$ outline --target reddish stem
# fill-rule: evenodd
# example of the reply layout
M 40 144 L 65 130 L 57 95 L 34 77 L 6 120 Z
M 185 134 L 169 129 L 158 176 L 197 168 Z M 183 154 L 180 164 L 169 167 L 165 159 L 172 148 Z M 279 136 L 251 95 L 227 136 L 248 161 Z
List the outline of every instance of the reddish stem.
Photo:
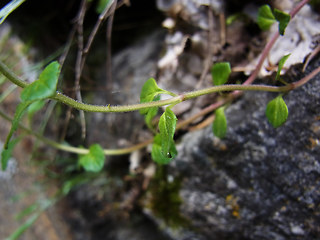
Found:
M 242 91 L 235 91 L 231 93 L 227 99 L 224 99 L 212 104 L 205 108 L 201 110 L 201 111 L 190 118 L 182 122 L 177 126 L 182 127 L 190 123 L 199 117 L 211 112 L 225 104 L 242 95 Z M 244 85 L 250 85 L 254 81 L 258 74 L 267 56 L 274 44 L 278 38 L 280 36 L 278 30 L 272 37 L 263 50 L 257 65 L 255 69 L 249 77 L 243 84 Z M 309 0 L 302 0 L 296 7 L 289 13 L 291 17 L 291 19 L 298 13 L 303 6 L 309 2 Z M 302 85 L 309 80 L 319 72 L 312 74 L 316 71 L 313 71 L 312 73 L 295 83 L 297 85 L 293 85 L 293 88 L 296 88 Z

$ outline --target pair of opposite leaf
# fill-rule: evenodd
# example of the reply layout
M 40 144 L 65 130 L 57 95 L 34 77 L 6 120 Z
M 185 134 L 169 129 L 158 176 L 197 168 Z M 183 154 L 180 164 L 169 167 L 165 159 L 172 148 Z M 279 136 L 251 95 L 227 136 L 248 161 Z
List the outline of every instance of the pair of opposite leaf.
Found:
M 165 164 L 171 161 L 177 153 L 173 139 L 177 118 L 168 106 L 160 118 L 158 126 L 160 133 L 155 136 L 151 154 L 154 161 L 163 164 Z M 288 116 L 288 109 L 282 97 L 282 93 L 268 103 L 265 112 L 268 120 L 273 127 L 278 127 L 285 123 Z M 150 78 L 143 86 L 140 97 L 140 102 L 150 102 L 155 100 L 159 100 L 159 94 L 169 94 L 175 96 L 175 94 L 166 91 L 158 87 L 154 79 Z M 214 86 L 215 85 L 224 85 L 228 80 L 231 70 L 230 64 L 227 62 L 220 62 L 222 63 L 217 63 L 212 66 L 211 71 Z M 212 125 L 212 130 L 214 135 L 222 139 L 226 135 L 227 129 L 227 120 L 224 111 L 226 107 L 222 106 L 215 111 L 215 119 Z M 146 124 L 150 127 L 152 127 L 151 120 L 157 113 L 157 108 L 153 108 L 142 109 L 140 112 L 145 115 Z M 280 73 L 283 66 L 289 55 L 285 55 L 279 62 L 276 80 L 280 80 Z M 150 112 L 152 112 L 152 116 L 150 119 Z
M 6 169 L 9 158 L 10 159 L 12 151 L 14 147 L 21 138 L 18 138 L 11 140 L 13 134 L 18 127 L 20 120 L 27 110 L 29 114 L 33 114 L 44 106 L 45 100 L 55 95 L 59 76 L 60 72 L 60 66 L 58 62 L 54 61 L 47 66 L 42 72 L 39 77 L 39 79 L 30 84 L 22 90 L 20 98 L 21 98 L 21 103 L 17 107 L 12 124 L 11 128 L 4 145 L 4 148 L 1 154 L 1 166 L 2 170 Z M 97 172 L 101 170 L 103 166 L 105 157 L 103 150 L 99 144 L 93 144 L 89 149 L 89 153 L 84 155 L 80 156 L 79 163 L 85 170 Z
M 282 93 L 268 103 L 266 109 L 265 113 L 268 120 L 271 125 L 275 128 L 280 126 L 286 122 L 288 115 L 288 109 L 282 97 Z M 214 85 L 221 85 L 226 83 L 231 72 L 230 64 L 226 62 L 223 62 L 214 64 L 211 70 Z M 226 107 L 222 106 L 215 111 L 215 119 L 213 123 L 212 129 L 215 136 L 219 138 L 223 138 L 226 134 L 227 130 L 227 122 L 226 117 L 224 111 Z M 276 77 L 276 81 L 280 81 L 280 74 L 285 62 L 291 54 L 283 56 L 279 62 Z
M 55 61 L 49 64 L 43 71 L 40 75 L 39 79 L 30 84 L 23 89 L 20 96 L 22 102 L 17 106 L 12 123 L 11 128 L 5 142 L 3 150 L 1 154 L 1 164 L 2 170 L 6 169 L 9 158 L 10 159 L 12 151 L 18 140 L 11 140 L 13 133 L 17 130 L 20 120 L 28 108 L 30 108 L 30 113 L 40 109 L 44 104 L 44 100 L 51 97 L 56 93 L 56 89 L 59 76 L 60 72 L 60 67 L 59 63 Z
M 291 18 L 289 14 L 283 12 L 277 9 L 272 12 L 271 8 L 267 5 L 263 5 L 258 11 L 257 23 L 262 30 L 267 30 L 276 22 L 280 23 L 278 28 L 280 35 L 284 35 L 285 30 Z M 280 95 L 269 102 L 266 109 L 265 113 L 270 124 L 275 128 L 280 126 L 285 123 L 288 116 L 288 110 L 286 105 L 281 95 Z M 231 72 L 231 69 L 229 63 L 218 63 L 214 64 L 211 70 L 214 85 L 221 85 L 226 83 Z M 226 135 L 227 127 L 227 121 L 224 112 L 225 107 L 221 107 L 215 111 L 215 119 L 212 128 L 213 132 L 217 137 L 222 138 Z M 289 53 L 280 59 L 276 76 L 276 81 L 280 80 L 280 73 L 286 60 L 287 60 L 290 55 Z
M 161 164 L 167 164 L 176 156 L 177 152 L 175 145 L 174 138 L 173 140 L 176 127 L 177 118 L 171 109 L 171 106 L 168 106 L 160 117 L 158 125 L 159 133 L 156 134 L 153 142 L 151 154 L 154 161 Z M 173 93 L 159 88 L 156 82 L 153 78 L 149 78 L 143 86 L 141 91 L 140 98 L 141 103 L 156 101 L 160 100 L 160 94 L 167 94 L 173 96 L 177 95 Z M 145 121 L 148 127 L 153 130 L 152 121 L 153 117 L 158 113 L 158 107 L 152 107 L 140 110 L 141 114 L 145 115 Z

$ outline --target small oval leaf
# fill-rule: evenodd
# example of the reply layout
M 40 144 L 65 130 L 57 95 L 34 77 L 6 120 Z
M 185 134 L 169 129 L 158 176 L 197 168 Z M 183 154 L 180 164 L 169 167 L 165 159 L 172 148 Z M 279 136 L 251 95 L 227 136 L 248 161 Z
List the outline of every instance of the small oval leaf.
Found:
M 92 144 L 89 149 L 89 153 L 80 157 L 79 162 L 80 165 L 87 171 L 98 172 L 103 168 L 104 164 L 105 158 L 103 150 L 99 144 Z
M 276 128 L 280 126 L 286 122 L 288 115 L 288 109 L 286 104 L 283 99 L 281 95 L 279 95 L 279 96 L 269 102 L 266 108 L 266 113 L 265 111 L 268 120 L 271 124 L 272 126 Z
M 170 146 L 169 151 L 168 153 L 164 153 L 162 150 L 162 140 L 160 134 L 157 134 L 154 138 L 154 142 L 153 142 L 151 154 L 153 161 L 154 161 L 160 164 L 167 164 L 172 160 L 174 159 L 177 154 L 177 152 L 174 141 L 172 139 L 170 142 Z
M 211 70 L 213 82 L 214 85 L 222 85 L 226 83 L 228 79 L 231 72 L 231 68 L 229 63 L 227 62 L 221 62 L 213 65 Z
M 39 79 L 32 83 L 22 90 L 21 95 L 22 102 L 23 101 L 30 101 L 39 100 L 51 97 L 55 94 L 58 80 L 60 72 L 60 67 L 59 62 L 55 61 L 51 63 L 42 71 L 42 72 L 39 77 Z
M 154 78 L 149 78 L 144 84 L 141 91 L 140 97 L 140 101 L 141 103 L 146 102 L 152 102 L 156 95 L 157 95 L 164 92 L 164 90 L 158 87 L 158 86 Z
M 278 66 L 278 68 L 276 76 L 276 80 L 279 80 L 280 78 L 281 71 L 286 61 L 289 57 L 291 54 L 288 54 L 284 56 L 280 59 Z
M 1 167 L 2 171 L 5 171 L 7 167 L 9 161 L 12 155 L 12 152 L 15 146 L 21 139 L 22 138 L 16 138 L 8 143 L 8 145 L 7 149 L 3 149 L 1 153 Z
M 277 21 L 276 20 L 269 5 L 264 5 L 260 7 L 258 11 L 257 23 L 262 30 L 268 30 L 273 23 Z
M 96 12 L 99 14 L 102 14 L 106 8 L 110 6 L 111 1 L 109 0 L 99 0 L 98 4 L 96 8 Z
M 166 93 L 166 91 L 158 87 L 158 86 L 154 78 L 149 78 L 144 84 L 141 91 L 140 96 L 140 103 L 151 102 L 154 100 L 157 95 L 164 93 Z M 140 112 L 142 114 L 147 114 L 149 109 L 141 109 Z
M 277 9 L 274 9 L 274 15 L 275 19 L 279 22 L 279 31 L 280 35 L 284 35 L 285 31 L 286 28 L 291 18 L 292 17 L 288 14 Z
M 224 111 L 224 107 L 219 107 L 215 112 L 215 117 L 212 128 L 213 132 L 216 137 L 221 138 L 225 137 L 227 130 L 227 122 L 226 117 Z
M 147 108 L 147 113 L 145 115 L 145 122 L 146 124 L 150 130 L 154 130 L 154 126 L 152 125 L 152 121 L 155 116 L 157 115 L 158 111 L 158 107 L 153 107 L 148 109 Z M 157 101 L 160 100 L 160 96 L 159 95 L 155 97 L 153 101 Z
M 4 149 L 7 149 L 8 147 L 8 145 L 13 134 L 17 129 L 19 125 L 20 120 L 24 114 L 26 110 L 33 102 L 34 101 L 25 101 L 27 102 L 22 102 L 17 106 L 16 111 L 13 118 L 11 128 L 8 135 L 7 136 L 6 141 L 4 145 Z
M 161 147 L 163 152 L 165 153 L 169 153 L 171 143 L 173 140 L 174 135 L 176 126 L 177 119 L 175 115 L 172 110 L 168 107 L 167 107 L 165 111 L 160 118 L 158 126 L 159 126 L 159 130 L 161 138 Z

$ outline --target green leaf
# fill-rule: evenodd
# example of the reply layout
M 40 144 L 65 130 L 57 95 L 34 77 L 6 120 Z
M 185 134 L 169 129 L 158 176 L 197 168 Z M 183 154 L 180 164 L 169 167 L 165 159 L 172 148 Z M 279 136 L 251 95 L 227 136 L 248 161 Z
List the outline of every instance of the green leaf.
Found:
M 226 20 L 226 25 L 230 25 L 236 20 L 242 16 L 242 14 L 240 13 L 235 13 L 237 14 L 230 15 Z
M 82 175 L 78 175 L 73 178 L 64 182 L 62 188 L 60 190 L 62 194 L 63 195 L 65 196 L 66 195 L 74 188 L 88 182 L 91 179 Z
M 31 122 L 34 114 L 38 111 L 43 108 L 43 107 L 46 103 L 46 101 L 44 100 L 40 100 L 33 102 L 28 108 L 28 110 L 27 108 L 29 122 Z
M 288 54 L 284 56 L 280 59 L 278 66 L 278 68 L 276 76 L 276 80 L 279 80 L 280 78 L 280 74 L 283 67 L 286 61 L 289 57 L 291 54 Z
M 103 150 L 99 144 L 92 144 L 89 149 L 89 153 L 80 157 L 79 162 L 82 167 L 87 171 L 98 172 L 103 168 L 104 164 L 105 158 Z
M 292 17 L 288 14 L 277 9 L 274 9 L 274 14 L 275 18 L 279 23 L 279 31 L 280 35 L 284 35 L 285 30 L 291 18 Z
M 244 23 L 248 23 L 250 21 L 250 17 L 246 14 L 242 12 L 240 12 L 229 16 L 230 17 L 227 17 L 226 21 L 226 25 L 231 25 L 233 22 L 238 21 L 243 21 Z
M 28 115 L 33 115 L 33 114 L 41 109 L 42 109 L 46 102 L 45 100 L 40 100 L 33 102 L 28 108 Z
M 13 119 L 11 128 L 6 140 L 5 145 L 4 143 L 4 148 L 5 150 L 8 149 L 8 145 L 13 134 L 15 132 L 19 125 L 19 122 L 25 112 L 25 111 L 28 107 L 33 101 L 25 101 L 27 102 L 22 102 L 18 105 Z
M 154 138 L 154 142 L 153 142 L 151 154 L 153 161 L 154 161 L 160 164 L 167 164 L 173 159 L 174 159 L 177 154 L 177 151 L 173 139 L 171 139 L 170 145 L 169 154 L 166 153 L 166 155 L 162 150 L 162 140 L 160 134 L 157 134 Z
M 264 5 L 260 7 L 258 11 L 257 23 L 262 30 L 268 30 L 273 23 L 277 21 L 276 20 L 269 5 Z
M 50 63 L 42 72 L 39 77 L 39 79 L 29 85 L 25 88 L 23 90 L 21 93 L 21 97 L 22 101 L 30 101 L 39 100 L 51 97 L 52 96 L 56 93 L 56 89 L 59 75 L 60 71 L 60 67 L 59 62 L 55 61 L 51 63 Z
M 157 115 L 158 111 L 158 107 L 151 107 L 153 108 L 149 108 L 147 114 L 145 114 L 145 120 L 146 124 L 150 130 L 153 130 L 154 128 L 153 124 L 152 126 L 152 121 L 155 116 Z M 155 97 L 153 101 L 157 101 L 160 100 L 160 96 L 159 95 Z
M 3 149 L 1 155 L 1 167 L 2 171 L 5 171 L 7 167 L 8 162 L 12 155 L 12 152 L 15 146 L 21 139 L 22 138 L 16 138 L 8 143 L 7 149 Z
M 30 214 L 35 212 L 38 208 L 38 204 L 37 203 L 33 203 L 35 204 L 32 204 L 27 207 L 21 211 L 20 210 L 19 215 L 18 213 L 15 217 L 16 220 L 22 220 L 25 216 L 30 215 Z
M 12 1 L 3 7 L 0 11 L 0 23 L 1 25 L 8 16 L 10 14 L 24 2 L 26 0 L 12 0 Z
M 142 88 L 140 96 L 140 102 L 143 103 L 148 102 L 152 102 L 158 94 L 167 94 L 171 93 L 158 87 L 156 82 L 155 79 L 151 78 L 145 82 L 145 83 Z M 142 114 L 147 114 L 149 109 L 141 109 L 140 112 Z
M 212 128 L 213 132 L 216 137 L 221 138 L 225 137 L 227 130 L 227 122 L 226 117 L 224 111 L 224 107 L 219 107 L 215 112 L 215 117 Z
M 268 120 L 271 124 L 272 126 L 276 128 L 280 126 L 286 122 L 288 115 L 288 109 L 281 95 L 279 95 L 279 96 L 269 102 L 266 109 L 266 113 L 265 111 Z
M 176 126 L 177 119 L 175 115 L 172 110 L 168 107 L 167 107 L 165 111 L 160 118 L 158 126 L 159 126 L 159 130 L 161 138 L 161 148 L 164 154 L 165 154 L 170 157 L 170 147 L 173 140 L 174 135 Z
M 146 124 L 150 130 L 153 130 L 154 128 L 153 124 L 152 126 L 152 121 L 155 116 L 157 115 L 158 111 L 158 107 L 153 107 L 151 108 L 150 108 L 145 116 L 145 120 Z
M 96 8 L 96 12 L 99 14 L 102 14 L 100 13 L 104 12 L 105 8 L 107 8 L 109 6 L 110 0 L 99 0 L 98 4 Z
M 216 85 L 222 85 L 226 83 L 228 79 L 231 72 L 231 68 L 229 63 L 227 62 L 221 62 L 213 65 L 211 71 L 213 80 L 213 84 Z
M 259 8 L 257 22 L 259 26 L 262 30 L 268 30 L 273 23 L 277 21 L 279 24 L 279 34 L 284 35 L 285 30 L 291 18 L 290 15 L 277 9 L 274 9 L 274 14 L 271 9 L 268 5 L 263 5 L 263 6 Z
M 32 224 L 36 221 L 39 216 L 39 214 L 33 214 L 13 233 L 8 237 L 4 240 L 15 240 L 19 238 L 28 228 L 32 226 Z

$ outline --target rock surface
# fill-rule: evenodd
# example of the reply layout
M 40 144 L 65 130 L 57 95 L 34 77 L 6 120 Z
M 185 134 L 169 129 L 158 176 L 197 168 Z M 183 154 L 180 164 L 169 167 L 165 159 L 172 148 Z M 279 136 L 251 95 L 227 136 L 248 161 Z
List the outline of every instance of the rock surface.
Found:
M 319 126 L 320 94 L 320 77 L 319 75 L 306 85 L 289 93 L 284 98 L 289 108 L 289 117 L 287 122 L 277 129 L 273 129 L 268 123 L 264 113 L 267 102 L 273 98 L 275 94 L 262 92 L 248 92 L 238 101 L 230 106 L 226 112 L 228 123 L 228 132 L 226 138 L 220 141 L 213 136 L 210 128 L 195 132 L 188 133 L 180 143 L 178 157 L 170 164 L 169 172 L 172 176 L 179 177 L 183 176 L 180 194 L 182 201 L 181 214 L 190 220 L 196 237 L 190 238 L 182 230 L 180 235 L 172 239 L 206 239 L 210 240 L 221 239 L 319 239 L 320 235 L 319 221 L 320 213 L 319 205 L 320 193 L 320 147 L 319 143 L 320 133 Z M 320 62 L 318 58 L 307 71 L 319 66 Z M 303 75 L 299 74 L 293 78 L 296 80 Z

